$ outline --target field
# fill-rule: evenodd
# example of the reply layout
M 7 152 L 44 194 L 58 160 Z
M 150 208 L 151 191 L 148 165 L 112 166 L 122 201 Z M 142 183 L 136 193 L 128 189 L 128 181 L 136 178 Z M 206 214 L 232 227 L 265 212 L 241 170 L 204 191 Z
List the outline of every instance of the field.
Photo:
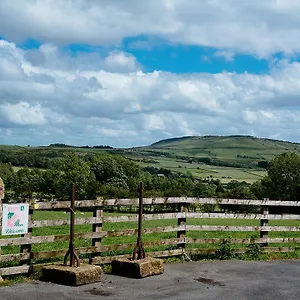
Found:
M 183 160 L 176 160 L 168 158 L 154 158 L 159 163 L 149 163 L 140 161 L 136 158 L 138 164 L 142 167 L 149 166 L 159 168 L 165 168 L 177 173 L 181 173 L 186 174 L 190 173 L 196 178 L 207 178 L 220 179 L 222 183 L 226 183 L 232 180 L 243 181 L 247 182 L 252 183 L 262 178 L 267 174 L 266 170 L 261 169 L 239 168 L 228 167 L 218 166 L 206 165 L 202 163 L 189 163 Z

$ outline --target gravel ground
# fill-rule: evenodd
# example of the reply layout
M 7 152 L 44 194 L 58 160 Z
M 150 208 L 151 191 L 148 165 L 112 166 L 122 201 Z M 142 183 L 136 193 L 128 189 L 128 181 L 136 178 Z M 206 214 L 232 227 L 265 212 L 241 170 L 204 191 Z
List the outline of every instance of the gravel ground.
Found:
M 198 299 L 213 300 L 211 299 L 226 300 L 300 300 L 300 286 L 299 282 L 300 270 L 300 261 L 294 260 L 283 260 L 285 261 L 255 262 L 233 261 L 193 262 L 174 264 L 166 264 L 164 274 L 142 279 L 132 279 L 110 275 L 102 275 L 102 282 L 78 287 L 71 287 L 39 281 L 0 288 L 0 299 L 14 300 L 27 299 L 35 300 L 86 299 L 105 299 L 109 300 L 122 299 L 136 299 L 143 300 L 152 299 L 189 300 Z

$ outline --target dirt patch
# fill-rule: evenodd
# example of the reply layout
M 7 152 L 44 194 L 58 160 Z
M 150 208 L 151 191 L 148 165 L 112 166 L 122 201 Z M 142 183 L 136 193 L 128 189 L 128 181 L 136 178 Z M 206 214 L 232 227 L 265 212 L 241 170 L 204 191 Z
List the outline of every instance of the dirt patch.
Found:
M 203 277 L 198 277 L 200 278 L 196 278 L 193 280 L 206 284 L 216 286 L 216 285 L 219 286 L 225 286 L 225 284 L 214 280 L 214 279 L 207 278 Z

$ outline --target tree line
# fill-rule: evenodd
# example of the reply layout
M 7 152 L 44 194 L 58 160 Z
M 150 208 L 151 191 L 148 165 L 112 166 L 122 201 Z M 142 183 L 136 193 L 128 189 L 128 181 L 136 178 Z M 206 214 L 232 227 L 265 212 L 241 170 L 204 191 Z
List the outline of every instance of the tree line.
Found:
M 77 199 L 94 199 L 99 196 L 106 198 L 121 198 L 138 197 L 137 186 L 140 181 L 144 182 L 146 197 L 161 197 L 181 196 L 251 199 L 261 199 L 266 198 L 284 200 L 299 200 L 300 192 L 300 156 L 295 153 L 283 153 L 274 158 L 269 164 L 266 177 L 252 184 L 245 182 L 232 181 L 225 185 L 218 179 L 195 179 L 191 173 L 181 174 L 175 173 L 165 169 L 152 167 L 141 168 L 136 162 L 118 155 L 106 154 L 99 155 L 78 153 L 71 151 L 54 156 L 54 152 L 50 152 L 47 156 L 41 155 L 40 160 L 47 158 L 51 161 L 48 167 L 43 169 L 23 167 L 14 172 L 12 160 L 0 163 L 0 176 L 3 180 L 6 188 L 5 201 L 21 201 L 25 198 L 46 199 L 68 199 L 70 195 L 71 184 L 75 182 Z M 33 153 L 38 157 L 38 152 Z

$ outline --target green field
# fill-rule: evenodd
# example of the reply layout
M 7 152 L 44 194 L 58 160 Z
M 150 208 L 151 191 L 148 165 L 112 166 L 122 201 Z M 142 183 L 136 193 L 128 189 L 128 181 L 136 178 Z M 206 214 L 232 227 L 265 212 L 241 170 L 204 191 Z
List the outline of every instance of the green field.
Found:
M 232 180 L 243 181 L 247 182 L 252 183 L 262 178 L 267 174 L 266 170 L 261 169 L 239 168 L 216 166 L 206 165 L 202 163 L 188 163 L 182 160 L 176 160 L 168 158 L 161 158 L 155 159 L 158 163 L 145 163 L 140 161 L 136 158 L 137 162 L 141 167 L 150 166 L 158 168 L 165 168 L 170 170 L 174 172 L 186 174 L 189 172 L 196 178 L 209 178 L 220 179 L 222 183 L 226 183 Z

